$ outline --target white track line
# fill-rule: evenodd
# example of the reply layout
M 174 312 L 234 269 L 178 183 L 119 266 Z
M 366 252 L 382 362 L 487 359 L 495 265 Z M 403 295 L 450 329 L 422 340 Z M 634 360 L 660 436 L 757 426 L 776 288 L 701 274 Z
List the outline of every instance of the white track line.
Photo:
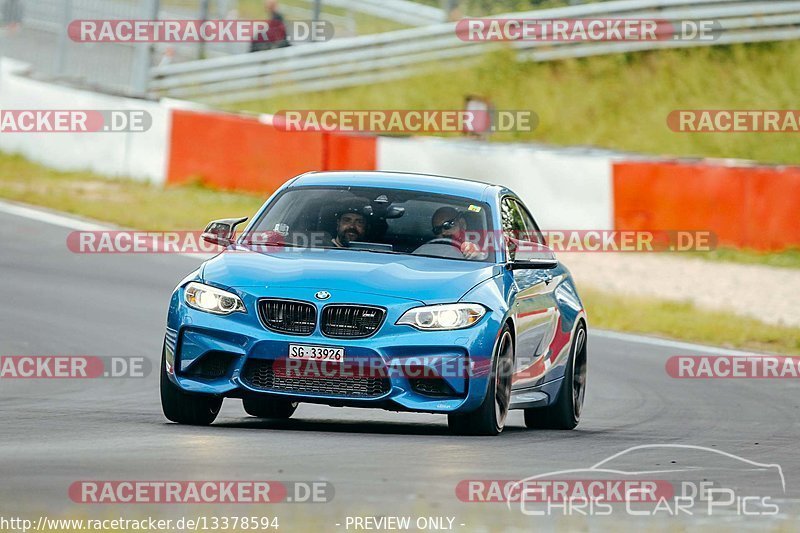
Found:
M 641 335 L 604 330 L 590 329 L 590 336 L 610 339 L 634 343 L 643 344 L 686 351 L 685 355 L 690 355 L 694 352 L 700 352 L 719 355 L 768 355 L 764 352 L 749 352 L 685 342 L 658 338 Z
M 114 229 L 113 226 L 96 224 L 79 219 L 43 210 L 23 206 L 18 204 L 0 201 L 0 212 L 33 220 L 70 229 L 82 231 L 92 231 L 109 230 Z
M 25 206 L 0 200 L 0 213 L 4 213 L 44 223 L 78 231 L 110 231 L 119 230 L 120 228 L 110 225 L 100 224 L 83 220 L 78 218 L 67 216 L 49 211 Z M 192 258 L 201 261 L 214 257 L 214 254 L 192 253 L 179 253 L 175 255 Z

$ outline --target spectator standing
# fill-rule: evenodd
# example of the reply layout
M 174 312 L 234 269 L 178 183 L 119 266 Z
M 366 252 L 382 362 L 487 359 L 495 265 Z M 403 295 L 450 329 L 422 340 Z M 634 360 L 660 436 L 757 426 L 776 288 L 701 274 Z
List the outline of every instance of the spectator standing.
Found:
M 279 8 L 277 0 L 266 0 L 265 7 L 269 23 L 269 28 L 267 32 L 266 39 L 258 38 L 251 43 L 251 52 L 281 48 L 290 46 L 287 29 L 283 15 L 279 12 Z

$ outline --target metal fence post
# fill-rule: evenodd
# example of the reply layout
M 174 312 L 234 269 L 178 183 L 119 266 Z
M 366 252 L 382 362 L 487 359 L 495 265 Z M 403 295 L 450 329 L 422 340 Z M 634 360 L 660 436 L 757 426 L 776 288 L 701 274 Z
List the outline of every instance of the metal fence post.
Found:
M 210 0 L 201 0 L 200 5 L 200 14 L 199 19 L 203 22 L 209 20 L 210 4 Z M 198 59 L 206 59 L 206 41 L 201 39 L 198 48 Z
M 322 0 L 314 0 L 313 11 L 313 20 L 315 21 L 319 21 L 321 16 L 322 2 Z
M 135 95 L 140 96 L 146 96 L 148 91 L 150 72 L 155 43 L 137 43 L 134 55 L 132 81 L 131 86 Z M 159 18 L 160 0 L 143 0 L 143 6 L 142 19 L 147 20 L 155 20 Z
M 63 0 L 62 11 L 62 22 L 58 37 L 58 49 L 55 56 L 54 72 L 57 77 L 61 77 L 66 74 L 67 68 L 69 38 L 68 29 L 72 19 L 72 0 Z

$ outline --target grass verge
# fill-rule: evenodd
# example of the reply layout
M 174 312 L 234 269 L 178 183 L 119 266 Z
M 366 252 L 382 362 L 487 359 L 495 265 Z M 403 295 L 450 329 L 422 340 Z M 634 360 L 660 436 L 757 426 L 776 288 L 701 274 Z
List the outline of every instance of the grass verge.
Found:
M 777 353 L 791 355 L 800 355 L 800 328 L 766 324 L 753 319 L 741 317 L 729 312 L 702 310 L 687 302 L 660 301 L 646 298 L 623 296 L 603 292 L 590 288 L 582 288 L 580 292 L 589 317 L 589 322 L 592 327 L 632 333 L 641 333 L 711 345 L 756 352 Z
M 173 187 L 164 189 L 129 180 L 110 180 L 85 172 L 65 173 L 47 169 L 18 156 L 0 154 L 0 197 L 45 207 L 126 227 L 151 231 L 202 229 L 209 220 L 234 216 L 252 216 L 265 199 L 257 195 L 215 191 L 196 186 Z M 583 288 L 582 293 L 593 327 L 622 331 L 655 334 L 673 338 L 735 348 L 793 354 L 800 354 L 800 329 L 770 325 L 724 312 L 711 312 L 697 309 L 691 304 L 622 297 Z M 735 260 L 735 256 L 729 256 L 727 260 Z
M 774 43 L 704 47 L 594 57 L 545 63 L 518 63 L 510 51 L 487 55 L 473 67 L 448 68 L 448 64 L 439 64 L 437 70 L 425 75 L 373 85 L 312 93 L 292 94 L 237 104 L 234 109 L 268 113 L 297 109 L 462 109 L 465 94 L 480 94 L 492 100 L 497 109 L 536 111 L 540 125 L 532 132 L 497 133 L 493 139 L 500 141 L 537 141 L 559 145 L 586 145 L 661 155 L 749 159 L 769 163 L 795 164 L 799 162 L 796 133 L 675 133 L 667 127 L 666 119 L 670 111 L 684 109 L 794 109 L 800 80 L 800 69 L 787 69 L 785 65 L 800 64 L 800 40 Z
M 58 172 L 33 163 L 19 156 L 0 155 L 0 197 L 12 200 L 46 207 L 69 213 L 115 224 L 123 227 L 147 230 L 201 230 L 211 220 L 241 215 L 250 217 L 263 204 L 265 197 L 240 193 L 221 192 L 196 186 L 168 187 L 164 189 L 144 183 L 128 180 L 114 180 L 84 172 Z
M 691 256 L 707 260 L 746 264 L 753 264 L 771 266 L 785 268 L 800 268 L 800 249 L 796 248 L 783 251 L 779 253 L 772 253 L 753 250 L 741 250 L 729 248 L 722 248 L 708 252 L 701 252 L 691 253 Z

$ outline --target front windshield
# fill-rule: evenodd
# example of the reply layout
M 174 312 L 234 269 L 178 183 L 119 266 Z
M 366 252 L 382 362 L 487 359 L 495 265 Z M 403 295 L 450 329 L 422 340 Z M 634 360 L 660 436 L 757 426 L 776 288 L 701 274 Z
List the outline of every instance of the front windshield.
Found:
M 469 199 L 432 193 L 380 188 L 348 187 L 311 187 L 289 189 L 278 197 L 266 210 L 240 242 L 247 245 L 279 245 L 289 247 L 328 249 L 347 249 L 365 252 L 405 254 L 471 261 L 494 261 L 494 255 L 485 238 L 492 234 L 490 209 L 487 204 Z

